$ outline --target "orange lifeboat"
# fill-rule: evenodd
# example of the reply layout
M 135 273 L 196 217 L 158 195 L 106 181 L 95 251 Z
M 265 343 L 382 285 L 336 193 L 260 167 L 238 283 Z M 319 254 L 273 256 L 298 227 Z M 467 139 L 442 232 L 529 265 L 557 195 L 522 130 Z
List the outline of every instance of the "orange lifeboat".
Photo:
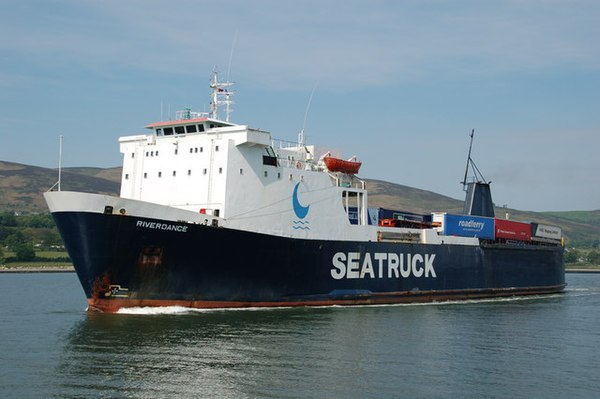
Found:
M 362 164 L 361 162 L 350 160 L 345 160 L 329 156 L 325 156 L 323 160 L 328 170 L 332 172 L 340 172 L 348 174 L 357 174 Z

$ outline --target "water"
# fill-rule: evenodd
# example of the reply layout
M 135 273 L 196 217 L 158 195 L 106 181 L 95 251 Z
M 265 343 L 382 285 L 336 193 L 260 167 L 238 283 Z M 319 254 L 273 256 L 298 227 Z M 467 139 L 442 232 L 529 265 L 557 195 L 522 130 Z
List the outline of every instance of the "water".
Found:
M 591 398 L 600 396 L 600 274 L 567 274 L 568 287 L 566 294 L 524 299 L 480 301 L 466 303 L 343 308 L 338 307 L 301 309 L 194 311 L 178 308 L 164 309 L 160 312 L 139 310 L 130 314 L 87 314 L 82 291 L 74 274 L 0 274 L 0 398 L 79 398 L 83 397 L 122 398 L 399 398 L 404 397 L 417 398 Z

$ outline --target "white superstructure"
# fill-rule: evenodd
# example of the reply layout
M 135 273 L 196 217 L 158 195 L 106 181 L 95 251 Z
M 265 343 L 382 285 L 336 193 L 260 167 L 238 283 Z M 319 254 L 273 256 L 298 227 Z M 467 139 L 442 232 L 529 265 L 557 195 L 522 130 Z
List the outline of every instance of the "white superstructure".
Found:
M 185 110 L 178 113 L 179 119 L 151 124 L 145 127 L 151 130 L 151 134 L 120 137 L 120 150 L 124 155 L 121 197 L 174 207 L 218 217 L 223 226 L 251 231 L 295 237 L 353 240 L 376 240 L 376 227 L 367 225 L 367 194 L 364 182 L 352 174 L 328 172 L 320 158 L 328 151 L 309 145 L 275 141 L 270 133 Z M 216 75 L 211 84 L 214 93 L 222 93 L 228 85 L 218 82 Z M 357 225 L 351 225 L 347 212 L 351 209 L 359 215 Z M 217 115 L 216 106 L 211 115 Z

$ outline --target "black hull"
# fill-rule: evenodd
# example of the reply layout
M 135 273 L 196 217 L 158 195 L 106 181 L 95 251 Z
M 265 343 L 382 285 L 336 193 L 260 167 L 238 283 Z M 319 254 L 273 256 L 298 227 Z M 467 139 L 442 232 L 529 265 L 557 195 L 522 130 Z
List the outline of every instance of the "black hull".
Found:
M 411 302 L 559 292 L 565 287 L 562 247 L 553 246 L 514 246 L 494 244 L 480 246 L 310 240 L 295 239 L 196 224 L 178 223 L 127 216 L 80 212 L 55 212 L 53 215 L 89 302 L 90 310 L 115 311 L 122 307 L 177 305 L 195 307 L 293 306 L 339 304 L 365 304 Z

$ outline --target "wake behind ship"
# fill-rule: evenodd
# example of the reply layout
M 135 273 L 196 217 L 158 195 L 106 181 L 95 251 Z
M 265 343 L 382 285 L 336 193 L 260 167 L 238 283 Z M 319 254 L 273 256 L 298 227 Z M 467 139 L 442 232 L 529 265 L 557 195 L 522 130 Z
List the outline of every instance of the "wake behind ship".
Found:
M 219 82 L 216 72 L 211 82 L 212 98 L 210 115 L 180 110 L 175 120 L 147 124 L 150 134 L 120 137 L 120 149 L 124 157 L 120 197 L 54 190 L 44 194 L 86 295 L 90 310 L 113 312 L 125 307 L 175 305 L 200 308 L 342 305 L 420 302 L 560 292 L 565 287 L 563 260 L 562 233 L 559 227 L 494 218 L 488 183 L 476 182 L 468 183 L 466 214 L 456 215 L 440 212 L 424 215 L 395 210 L 368 207 L 367 184 L 357 176 L 361 163 L 354 157 L 346 161 L 332 151 L 305 143 L 301 133 L 297 144 L 274 140 L 268 132 L 230 122 L 231 84 Z M 219 108 L 227 106 L 225 120 L 219 119 Z

